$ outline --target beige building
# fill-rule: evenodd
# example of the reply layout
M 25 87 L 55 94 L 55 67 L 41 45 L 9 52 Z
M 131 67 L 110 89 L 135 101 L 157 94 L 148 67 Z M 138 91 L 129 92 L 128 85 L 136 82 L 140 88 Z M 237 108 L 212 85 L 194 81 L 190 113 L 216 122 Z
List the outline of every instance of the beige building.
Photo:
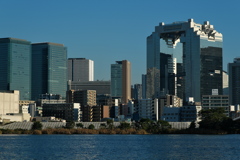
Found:
M 129 61 L 125 60 L 123 60 L 122 63 L 122 102 L 126 104 L 129 102 L 127 101 L 131 99 L 131 65 Z
M 19 100 L 20 92 L 16 90 L 13 90 L 9 91 L 0 91 L 0 114 L 3 115 L 7 114 L 8 113 L 19 113 Z

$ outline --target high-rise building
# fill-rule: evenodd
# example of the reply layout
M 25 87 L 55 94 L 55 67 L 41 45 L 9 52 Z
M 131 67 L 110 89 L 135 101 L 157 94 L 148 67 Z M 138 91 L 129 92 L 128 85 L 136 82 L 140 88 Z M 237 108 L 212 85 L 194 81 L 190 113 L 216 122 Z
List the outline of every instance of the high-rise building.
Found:
M 229 95 L 229 84 L 228 77 L 229 79 L 228 74 L 226 71 L 221 72 L 223 73 L 222 77 L 223 75 L 223 95 Z
M 142 85 L 140 84 L 134 84 L 133 95 L 133 97 L 135 100 L 142 99 Z
M 147 82 L 146 84 L 147 79 L 147 75 L 146 74 L 142 74 L 142 99 L 146 99 L 146 89 L 147 87 L 146 88 Z
M 34 100 L 38 98 L 40 94 L 58 94 L 62 96 L 63 97 L 65 97 L 67 89 L 67 49 L 63 44 L 51 43 L 48 42 L 44 43 L 38 43 L 32 44 L 32 99 L 35 99 Z
M 148 70 L 147 68 L 146 81 L 146 98 L 155 98 L 160 96 L 160 70 L 156 68 L 149 68 Z
M 216 31 L 213 26 L 207 21 L 202 24 L 195 23 L 192 18 L 185 22 L 175 22 L 171 24 L 167 24 L 161 23 L 155 27 L 155 31 L 147 38 L 147 70 L 153 68 L 160 70 L 160 74 L 165 70 L 162 66 L 163 61 L 161 59 L 160 53 L 164 53 L 170 55 L 177 60 L 177 67 L 182 62 L 182 70 L 177 69 L 176 78 L 173 82 L 178 84 L 180 76 L 183 81 L 183 88 L 181 88 L 181 92 L 176 91 L 180 87 L 175 87 L 175 92 L 178 93 L 184 92 L 183 97 L 185 101 L 190 97 L 194 97 L 195 102 L 201 102 L 201 95 L 210 95 L 212 90 L 213 89 L 217 89 L 220 95 L 222 92 L 222 34 Z M 176 96 L 182 97 L 180 94 Z M 163 89 L 163 88 L 160 84 L 160 88 Z M 161 83 L 160 81 L 155 83 Z
M 85 82 L 90 81 L 94 81 L 94 62 L 91 60 L 83 58 L 69 58 L 68 61 L 68 80 L 75 81 Z
M 112 97 L 121 98 L 123 103 L 127 104 L 129 99 L 131 99 L 131 65 L 129 61 L 125 60 L 121 61 L 116 61 L 116 64 L 111 64 L 111 95 Z
M 31 46 L 30 42 L 25 40 L 13 38 L 1 38 L 0 41 L 0 90 L 19 90 L 20 92 L 20 100 L 30 100 L 31 98 Z
M 229 63 L 228 65 L 229 81 L 228 79 L 229 83 L 229 101 L 231 105 L 235 105 L 240 104 L 240 58 L 235 58 L 233 63 Z

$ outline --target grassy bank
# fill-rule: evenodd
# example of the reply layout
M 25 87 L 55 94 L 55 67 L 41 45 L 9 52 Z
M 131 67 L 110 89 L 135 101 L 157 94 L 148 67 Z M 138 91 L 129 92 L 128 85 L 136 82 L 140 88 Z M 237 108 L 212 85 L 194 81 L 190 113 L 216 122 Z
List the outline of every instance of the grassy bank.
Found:
M 110 129 L 90 129 L 80 128 L 76 129 L 58 128 L 56 129 L 50 128 L 46 129 L 40 130 L 29 130 L 17 129 L 13 130 L 7 129 L 2 129 L 0 130 L 0 134 L 32 134 L 36 135 L 49 134 L 136 134 L 140 135 L 151 134 L 216 134 L 229 134 L 225 131 L 220 130 L 200 129 L 185 129 L 181 130 L 173 129 L 167 129 L 160 131 L 162 132 L 155 133 L 147 132 L 146 130 L 142 129 L 133 129 L 135 128 L 123 129 L 118 128 Z
M 45 134 L 150 134 L 143 130 L 144 129 L 137 130 L 132 128 L 128 129 L 118 129 L 120 128 L 112 129 L 75 129 L 59 128 L 55 129 L 49 128 L 50 129 L 36 130 L 29 130 L 17 129 L 13 130 L 7 129 L 2 129 L 0 130 L 0 134 L 34 134 L 38 135 Z

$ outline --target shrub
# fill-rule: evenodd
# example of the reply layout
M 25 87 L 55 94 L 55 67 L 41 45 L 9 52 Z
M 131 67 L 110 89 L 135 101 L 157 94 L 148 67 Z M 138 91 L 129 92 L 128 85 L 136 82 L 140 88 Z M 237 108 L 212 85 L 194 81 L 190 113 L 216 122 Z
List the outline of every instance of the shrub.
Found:
M 66 124 L 66 128 L 71 129 L 75 127 L 75 122 L 71 121 L 68 121 Z
M 95 129 L 95 126 L 92 124 L 91 123 L 88 127 L 88 129 Z
M 37 135 L 41 135 L 42 133 L 42 131 L 40 130 L 35 130 L 34 129 L 33 134 Z
M 82 123 L 78 123 L 75 125 L 79 128 L 83 128 L 84 125 Z
M 37 121 L 35 122 L 34 122 L 32 126 L 32 130 L 42 130 L 42 126 L 41 122 Z

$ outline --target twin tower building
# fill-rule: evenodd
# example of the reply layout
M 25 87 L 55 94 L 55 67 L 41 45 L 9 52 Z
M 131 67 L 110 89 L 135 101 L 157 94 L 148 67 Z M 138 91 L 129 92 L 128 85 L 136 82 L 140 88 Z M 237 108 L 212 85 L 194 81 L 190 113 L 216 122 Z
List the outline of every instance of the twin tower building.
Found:
M 147 74 L 143 76 L 143 80 L 146 84 L 142 86 L 145 91 L 144 98 L 154 98 L 168 94 L 176 95 L 186 101 L 187 101 L 189 97 L 193 97 L 195 102 L 201 102 L 202 95 L 212 95 L 212 93 L 222 95 L 222 88 L 222 34 L 217 32 L 211 24 L 207 21 L 202 24 L 195 23 L 192 18 L 184 22 L 175 22 L 171 24 L 167 24 L 161 23 L 155 27 L 155 31 L 147 38 Z
M 13 38 L 1 38 L 0 41 L 0 90 L 20 90 L 20 100 L 34 100 L 38 98 L 40 94 L 47 93 L 53 93 L 62 95 L 66 95 L 67 85 L 66 86 L 67 78 L 67 49 L 62 44 L 50 43 L 35 43 L 31 44 L 31 42 L 25 40 Z

